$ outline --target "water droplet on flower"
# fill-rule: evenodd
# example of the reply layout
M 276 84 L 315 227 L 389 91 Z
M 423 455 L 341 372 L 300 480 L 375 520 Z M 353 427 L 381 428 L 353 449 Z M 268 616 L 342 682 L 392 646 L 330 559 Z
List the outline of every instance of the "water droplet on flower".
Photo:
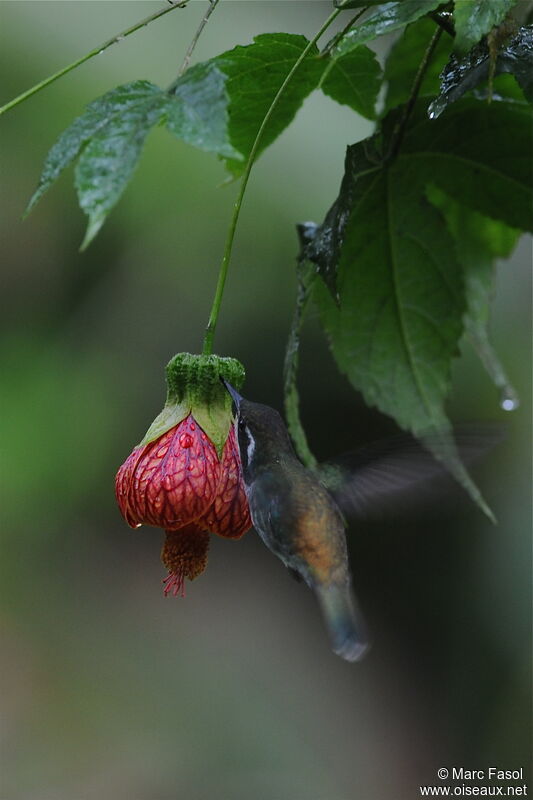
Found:
M 135 526 L 136 529 L 140 528 L 142 525 L 142 523 L 137 523 Z
M 193 444 L 193 439 L 190 435 L 186 434 L 182 434 L 179 438 L 179 442 L 182 447 L 185 448 L 190 448 Z
M 500 407 L 505 411 L 512 411 L 517 409 L 520 403 L 519 398 L 511 387 L 507 387 L 501 392 L 500 403 Z
M 193 423 L 190 424 L 190 429 L 193 431 L 197 430 L 196 429 L 196 425 Z

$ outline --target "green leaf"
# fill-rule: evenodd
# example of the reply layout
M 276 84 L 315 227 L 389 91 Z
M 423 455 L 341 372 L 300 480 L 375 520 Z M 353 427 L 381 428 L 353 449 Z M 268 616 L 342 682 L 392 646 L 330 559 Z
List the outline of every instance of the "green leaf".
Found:
M 246 46 L 238 46 L 212 60 L 226 77 L 225 87 L 228 98 L 228 140 L 233 148 L 246 160 L 249 155 L 260 126 L 277 93 L 290 71 L 309 42 L 304 36 L 284 33 L 256 35 L 253 44 Z M 271 144 L 290 123 L 306 97 L 318 85 L 323 69 L 317 48 L 313 46 L 296 72 L 279 102 L 263 134 L 259 148 L 258 155 Z M 226 166 L 236 176 L 244 169 L 243 162 L 226 156 Z
M 478 43 L 483 36 L 489 33 L 492 28 L 502 22 L 511 8 L 516 4 L 517 0 L 455 0 L 454 7 L 454 19 L 456 34 L 454 48 L 461 53 L 465 53 Z
M 462 264 L 455 251 L 455 242 L 441 213 L 427 199 L 428 187 L 435 186 L 468 209 L 475 209 L 515 227 L 530 228 L 531 182 L 529 178 L 531 138 L 530 112 L 525 106 L 500 103 L 488 106 L 477 101 L 460 101 L 441 120 L 428 120 L 423 100 L 414 110 L 397 157 L 392 163 L 386 155 L 393 151 L 402 110 L 390 112 L 379 135 L 349 148 L 339 196 L 318 229 L 307 226 L 303 255 L 316 264 L 324 282 L 317 281 L 315 295 L 336 361 L 365 399 L 419 437 L 446 466 L 484 510 L 491 515 L 459 459 L 444 410 L 444 402 L 450 387 L 450 366 L 463 329 L 463 316 L 467 309 Z M 467 325 L 481 324 L 482 293 L 475 283 L 473 267 L 467 282 L 469 311 Z M 505 227 L 483 216 L 485 235 L 503 251 Z M 339 302 L 331 291 L 335 284 Z
M 430 113 L 437 117 L 451 103 L 455 102 L 465 93 L 486 81 L 489 76 L 491 55 L 487 43 L 483 41 L 462 58 L 453 55 L 441 74 L 441 90 L 439 95 L 430 107 Z M 533 102 L 533 27 L 524 27 L 499 50 L 494 65 L 494 75 L 509 73 L 514 75 L 528 101 Z
M 224 157 L 243 161 L 243 156 L 230 144 L 228 128 L 228 110 L 229 98 L 226 88 L 227 77 L 220 69 L 215 60 L 197 64 L 187 70 L 173 88 L 168 108 L 167 127 L 174 135 L 186 142 L 203 150 L 214 152 Z
M 519 403 L 517 395 L 490 341 L 488 327 L 493 290 L 494 262 L 496 258 L 508 258 L 516 244 L 521 232 L 495 220 L 490 219 L 461 205 L 431 185 L 428 189 L 428 195 L 431 201 L 444 215 L 450 232 L 454 239 L 456 252 L 464 271 L 466 298 L 465 328 L 479 356 L 494 384 L 500 391 L 500 404 L 506 411 L 517 407 Z
M 320 87 L 324 93 L 341 104 L 347 105 L 360 114 L 370 119 L 375 119 L 375 106 L 381 85 L 382 71 L 374 53 L 367 46 L 359 46 L 343 55 L 338 55 L 335 48 L 329 55 L 328 62 L 320 81 Z
M 532 139 L 531 113 L 527 106 L 503 103 L 489 105 L 474 100 L 457 103 L 444 117 L 437 120 L 428 119 L 423 101 L 416 105 L 397 160 L 408 167 L 419 186 L 434 184 L 458 201 L 486 215 L 502 220 L 512 227 L 528 230 L 533 226 L 530 210 L 532 199 L 531 178 L 532 168 L 530 155 L 533 144 Z M 348 218 L 345 208 L 350 206 L 355 184 L 351 177 L 358 154 L 364 151 L 364 163 L 372 167 L 362 166 L 358 174 L 366 169 L 379 169 L 385 153 L 389 151 L 402 111 L 397 110 L 390 113 L 383 124 L 383 143 L 376 136 L 361 143 L 363 150 L 351 151 L 351 165 L 346 164 L 339 196 L 304 248 L 303 255 L 317 265 L 319 273 L 335 298 L 337 272 Z
M 341 249 L 338 280 L 341 301 L 338 309 L 322 288 L 319 301 L 338 364 L 370 403 L 393 415 L 402 426 L 420 434 L 443 423 L 442 403 L 448 387 L 449 360 L 455 351 L 462 327 L 461 318 L 464 309 L 460 268 L 456 261 L 449 257 L 453 244 L 439 215 L 424 199 L 419 186 L 412 183 L 410 172 L 397 165 L 380 169 L 368 161 L 363 147 L 356 145 L 348 149 L 346 165 L 352 191 L 338 198 L 344 213 L 349 215 Z
M 533 218 L 531 214 L 533 166 L 531 158 L 533 143 L 532 109 L 525 105 L 503 102 L 488 104 L 475 100 L 461 100 L 450 108 L 446 114 L 436 120 L 427 119 L 424 103 L 420 104 L 413 115 L 398 158 L 399 162 L 411 164 L 417 180 L 435 184 L 456 200 L 487 216 L 501 220 L 511 227 L 527 230 L 533 230 Z M 393 130 L 395 117 L 394 111 L 387 121 L 386 127 Z
M 142 101 L 130 106 L 127 110 L 121 109 L 111 116 L 107 122 L 90 140 L 81 154 L 75 170 L 75 182 L 80 206 L 89 217 L 88 227 L 81 248 L 85 249 L 100 229 L 110 210 L 116 203 L 127 185 L 136 166 L 146 137 L 152 128 L 158 123 L 165 112 L 168 104 L 168 96 L 154 86 L 153 91 Z
M 309 41 L 303 36 L 281 33 L 260 35 L 248 47 L 239 47 L 189 69 L 167 93 L 147 81 L 138 81 L 118 87 L 90 104 L 84 113 L 64 132 L 48 154 L 38 186 L 29 204 L 28 212 L 57 178 L 63 169 L 79 157 L 75 175 L 75 182 L 81 207 L 90 217 L 82 248 L 86 247 L 98 232 L 110 210 L 120 197 L 132 174 L 149 131 L 165 117 L 169 131 L 186 142 L 219 155 L 236 176 L 241 172 L 262 122 L 276 94 Z M 280 101 L 264 133 L 259 150 L 264 150 L 291 121 L 307 95 L 317 86 L 325 67 L 315 46 L 301 65 Z M 357 103 L 370 104 L 368 93 Z
M 347 33 L 342 39 L 338 47 L 340 53 L 344 54 L 348 52 L 354 47 L 372 40 L 382 35 L 391 33 L 418 19 L 436 8 L 441 4 L 441 0 L 403 0 L 399 2 L 390 2 L 379 6 L 374 14 L 357 27 Z
M 368 160 L 364 143 L 348 148 L 345 177 L 338 203 L 348 217 L 341 250 L 338 281 L 340 306 L 336 305 L 324 285 L 317 283 L 315 295 L 335 359 L 354 387 L 362 392 L 367 403 L 394 417 L 399 424 L 423 440 L 490 516 L 489 511 L 461 462 L 453 441 L 450 424 L 444 412 L 444 402 L 450 387 L 450 363 L 457 350 L 465 305 L 460 264 L 453 254 L 453 243 L 442 217 L 427 201 L 411 165 L 396 163 L 381 169 Z
M 419 66 L 435 32 L 436 26 L 432 20 L 423 18 L 408 26 L 399 40 L 393 45 L 386 60 L 384 77 L 387 83 L 387 89 L 384 107 L 385 112 L 399 105 L 408 101 Z M 441 36 L 433 54 L 419 90 L 419 97 L 434 97 L 439 93 L 440 87 L 439 75 L 447 62 L 451 51 L 452 41 L 449 36 Z
M 160 89 L 147 81 L 136 81 L 115 88 L 89 104 L 83 114 L 75 120 L 62 134 L 46 156 L 37 188 L 30 201 L 25 214 L 29 213 L 43 195 L 57 179 L 63 170 L 74 161 L 88 141 L 118 115 L 128 115 L 139 105 L 143 107 L 161 93 Z

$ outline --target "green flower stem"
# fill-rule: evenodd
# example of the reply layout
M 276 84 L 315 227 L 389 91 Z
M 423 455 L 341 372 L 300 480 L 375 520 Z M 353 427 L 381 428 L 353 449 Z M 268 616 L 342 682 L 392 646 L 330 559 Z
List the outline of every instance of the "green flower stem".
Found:
M 51 75 L 16 97 L 0 108 L 0 115 L 8 111 L 51 84 L 61 77 L 97 55 L 103 52 L 114 44 L 118 43 L 144 26 L 176 9 L 185 7 L 191 0 L 181 0 L 181 2 L 176 2 L 166 6 L 118 34 L 114 36 L 99 46 L 93 49 L 77 60 L 66 66 L 57 72 Z
M 315 35 L 308 43 L 286 77 L 271 104 L 261 124 L 251 149 L 242 178 L 229 227 L 213 302 L 205 334 L 202 353 L 207 356 L 212 353 L 213 342 L 228 271 L 236 228 L 240 213 L 245 192 L 255 157 L 265 129 L 281 97 L 296 71 L 311 49 L 340 13 L 342 9 L 335 9 L 330 15 Z

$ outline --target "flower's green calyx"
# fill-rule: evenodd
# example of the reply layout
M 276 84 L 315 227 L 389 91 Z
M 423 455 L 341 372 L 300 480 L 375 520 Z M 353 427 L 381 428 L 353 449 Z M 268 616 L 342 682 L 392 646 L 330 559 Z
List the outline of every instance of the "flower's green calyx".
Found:
M 243 386 L 245 375 L 244 367 L 236 359 L 214 355 L 197 355 L 186 353 L 179 353 L 170 360 L 166 367 L 167 397 L 163 410 L 154 421 L 140 444 L 145 445 L 158 438 L 168 430 L 178 424 L 186 417 L 191 414 L 215 446 L 220 458 L 232 422 L 231 399 L 220 379 L 222 377 L 238 390 Z

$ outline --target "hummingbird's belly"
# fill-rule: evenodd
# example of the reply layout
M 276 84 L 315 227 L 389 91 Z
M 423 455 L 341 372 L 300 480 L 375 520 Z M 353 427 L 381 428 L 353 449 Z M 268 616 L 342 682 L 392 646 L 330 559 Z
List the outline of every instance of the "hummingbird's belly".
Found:
M 283 494 L 274 492 L 267 497 L 257 486 L 249 492 L 248 498 L 252 520 L 257 531 L 266 546 L 283 561 L 286 566 L 300 573 L 309 585 L 342 579 L 347 568 L 346 544 L 343 523 L 328 496 L 322 498 L 322 492 L 318 491 L 303 496 L 291 489 L 286 490 Z

